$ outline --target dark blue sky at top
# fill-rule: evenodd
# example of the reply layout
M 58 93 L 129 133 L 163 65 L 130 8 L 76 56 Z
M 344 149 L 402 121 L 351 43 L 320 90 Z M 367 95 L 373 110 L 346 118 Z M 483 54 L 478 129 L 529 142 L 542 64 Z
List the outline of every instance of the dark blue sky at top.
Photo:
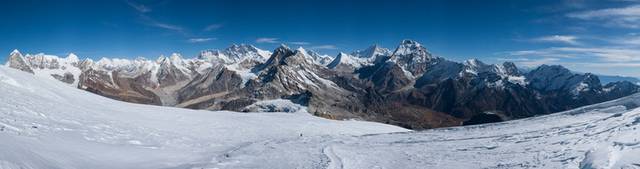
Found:
M 412 39 L 421 43 L 434 54 L 458 61 L 473 58 L 478 58 L 490 63 L 512 61 L 525 66 L 533 66 L 541 64 L 561 64 L 579 71 L 636 76 L 634 72 L 640 72 L 640 58 L 635 55 L 640 42 L 632 43 L 640 24 L 640 12 L 621 15 L 610 11 L 640 8 L 630 1 L 531 0 L 513 1 L 460 1 L 450 0 L 414 1 L 410 0 L 330 1 L 266 1 L 211 1 L 165 0 L 153 1 L 97 0 L 81 1 L 67 0 L 45 1 L 21 0 L 5 0 L 1 3 L 0 52 L 8 53 L 17 48 L 24 53 L 44 53 L 63 56 L 72 52 L 84 58 L 116 57 L 129 58 L 141 56 L 152 58 L 176 52 L 181 53 L 186 57 L 194 57 L 200 51 L 206 49 L 223 49 L 233 44 L 247 43 L 271 51 L 281 43 L 294 47 L 300 46 L 334 56 L 339 52 L 350 52 L 357 49 L 363 49 L 372 44 L 379 44 L 393 50 L 402 39 Z M 615 22 L 619 17 L 628 17 L 633 19 Z M 601 63 L 610 63 L 617 66 L 606 67 Z

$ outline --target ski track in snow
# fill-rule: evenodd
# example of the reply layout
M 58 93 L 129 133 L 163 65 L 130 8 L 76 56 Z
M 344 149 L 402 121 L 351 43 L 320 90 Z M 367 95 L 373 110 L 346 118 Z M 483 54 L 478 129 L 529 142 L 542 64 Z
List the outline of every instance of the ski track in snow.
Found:
M 333 146 L 330 145 L 326 147 L 323 150 L 324 155 L 328 157 L 329 159 L 329 163 L 327 169 L 341 169 L 343 168 L 342 159 L 338 156 L 335 154 Z
M 378 123 L 351 121 L 334 121 L 299 113 L 253 113 L 215 112 L 143 105 L 115 101 L 76 89 L 52 79 L 39 77 L 0 66 L 0 169 L 28 168 L 166 168 L 308 168 L 312 169 L 325 168 L 556 168 L 640 168 L 640 108 L 640 94 L 604 103 L 555 114 L 499 123 L 471 126 L 436 129 L 416 132 Z

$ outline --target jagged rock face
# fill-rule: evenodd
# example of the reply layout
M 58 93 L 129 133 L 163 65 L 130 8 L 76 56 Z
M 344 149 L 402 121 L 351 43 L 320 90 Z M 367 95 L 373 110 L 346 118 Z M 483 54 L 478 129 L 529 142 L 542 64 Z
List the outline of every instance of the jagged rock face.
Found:
M 502 74 L 504 75 L 517 76 L 521 76 L 522 74 L 513 62 L 505 62 L 501 65 L 497 66 L 498 71 Z
M 517 84 L 511 83 L 492 73 L 480 73 L 477 77 L 465 76 L 454 79 L 450 78 L 436 84 L 427 85 L 415 91 L 409 96 L 409 100 L 414 103 L 429 106 L 436 111 L 445 112 L 455 117 L 463 119 L 469 119 L 476 115 L 486 112 L 492 112 L 504 115 L 511 118 L 519 118 L 532 116 L 536 113 L 548 113 L 540 102 L 535 99 L 535 93 L 532 92 Z
M 393 53 L 389 60 L 396 63 L 400 66 L 405 70 L 409 72 L 414 76 L 418 76 L 422 74 L 427 68 L 431 61 L 436 58 L 430 54 L 422 45 L 415 41 L 409 40 L 403 40 L 401 44 L 398 47 Z
M 158 83 L 161 87 L 167 86 L 176 85 L 178 82 L 187 80 L 190 78 L 188 73 L 187 70 L 182 70 L 178 67 L 186 64 L 181 60 L 180 56 L 175 55 L 170 58 L 163 58 L 160 62 L 160 67 L 157 75 Z
M 553 112 L 560 111 L 582 106 L 602 102 L 607 100 L 605 94 L 602 90 L 602 86 L 597 76 L 588 73 L 586 74 L 574 74 L 569 70 L 561 66 L 553 66 L 543 65 L 526 74 L 527 83 L 529 88 L 539 93 L 540 99 L 545 101 L 549 108 Z
M 76 80 L 73 75 L 73 74 L 67 72 L 66 74 L 65 72 L 63 76 L 56 74 L 52 74 L 53 77 L 61 81 L 66 83 L 71 84 Z
M 260 99 L 269 99 L 294 97 L 300 100 L 306 100 L 301 104 L 309 106 L 309 112 L 322 116 L 327 116 L 333 118 L 354 118 L 358 117 L 356 114 L 362 111 L 364 105 L 358 102 L 352 92 L 339 87 L 339 85 L 329 79 L 336 76 L 335 72 L 331 71 L 325 67 L 315 64 L 313 59 L 304 54 L 302 50 L 292 51 L 285 46 L 282 46 L 274 51 L 272 57 L 258 70 L 259 77 L 248 89 L 256 93 L 254 96 Z
M 402 69 L 399 65 L 391 62 L 385 62 L 381 63 L 368 67 L 358 70 L 361 79 L 365 79 L 373 84 L 373 88 L 377 91 L 383 93 L 387 93 L 396 91 L 401 89 L 411 84 L 412 80 Z
M 147 74 L 134 78 L 130 78 L 121 76 L 116 72 L 109 72 L 91 69 L 85 71 L 80 75 L 79 84 L 80 84 L 79 88 L 110 98 L 123 101 L 138 103 L 158 105 L 162 105 L 160 98 L 152 92 L 143 87 L 144 80 L 151 75 Z
M 233 95 L 233 93 L 241 89 L 241 85 L 242 80 L 240 76 L 234 72 L 229 70 L 222 66 L 215 66 L 204 74 L 197 76 L 185 86 L 179 89 L 177 99 L 179 103 L 178 107 L 183 107 L 199 109 L 219 109 L 222 107 L 219 103 L 221 99 L 227 99 L 230 95 L 234 97 L 241 97 L 241 95 Z
M 319 72 L 323 67 L 314 64 L 312 59 L 308 57 L 301 51 L 291 51 L 288 47 L 282 46 L 276 50 L 270 59 L 265 64 L 260 66 L 264 69 L 257 71 L 259 81 L 262 83 L 262 87 L 271 88 L 267 91 L 275 91 L 282 92 L 282 94 L 290 95 L 302 93 L 307 90 L 318 90 L 326 85 L 321 77 L 314 72 Z
M 242 111 L 269 108 L 267 100 L 278 100 L 307 106 L 310 114 L 333 119 L 357 119 L 375 121 L 416 129 L 421 129 L 477 123 L 491 114 L 492 121 L 509 120 L 556 112 L 627 96 L 640 91 L 640 87 L 630 82 L 617 82 L 602 86 L 597 76 L 590 74 L 574 74 L 564 67 L 544 65 L 525 74 L 519 71 L 514 63 L 487 64 L 475 59 L 460 63 L 433 56 L 419 43 L 405 39 L 393 52 L 375 45 L 367 49 L 349 54 L 341 53 L 328 64 L 326 56 L 300 48 L 293 50 L 283 45 L 271 52 L 266 52 L 249 45 L 234 45 L 222 51 L 212 50 L 204 51 L 196 59 L 183 59 L 178 53 L 168 57 L 161 57 L 154 61 L 143 59 L 130 60 L 124 59 L 102 59 L 96 63 L 89 59 L 79 61 L 75 55 L 63 58 L 41 54 L 24 57 L 18 52 L 12 53 L 7 63 L 10 67 L 37 74 L 42 73 L 79 88 L 108 97 L 129 102 L 182 107 L 197 109 Z
M 28 64 L 22 55 L 18 50 L 14 50 L 10 55 L 6 65 L 12 68 L 27 72 L 31 73 L 35 73 L 34 72 Z
M 463 70 L 465 66 L 462 64 L 446 60 L 439 58 L 437 58 L 429 67 L 424 74 L 417 79 L 414 86 L 418 88 L 428 84 L 436 84 L 448 79 L 457 78 Z M 476 73 L 472 75 L 477 75 Z
M 541 92 L 566 91 L 587 90 L 592 89 L 596 89 L 601 88 L 600 83 L 596 76 L 589 74 L 582 75 L 574 74 L 569 70 L 561 66 L 555 65 L 551 66 L 543 65 L 533 70 L 526 75 L 530 87 Z
M 640 92 L 640 86 L 637 85 L 631 82 L 625 81 L 621 81 L 617 82 L 614 82 L 607 84 L 603 87 L 603 91 L 605 92 L 607 96 L 607 100 L 611 100 L 623 97 L 628 95 L 631 93 L 635 93 Z

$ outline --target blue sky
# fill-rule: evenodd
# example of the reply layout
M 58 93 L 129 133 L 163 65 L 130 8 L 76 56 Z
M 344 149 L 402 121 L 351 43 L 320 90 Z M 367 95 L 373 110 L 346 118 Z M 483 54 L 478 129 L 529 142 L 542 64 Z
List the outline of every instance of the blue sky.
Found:
M 640 3 L 629 0 L 592 1 L 580 0 L 461 1 L 449 0 L 416 1 L 408 0 L 335 1 L 331 0 L 318 1 L 306 0 L 243 1 L 137 0 L 81 1 L 67 0 L 45 1 L 23 0 L 2 0 L 1 5 L 0 52 L 8 53 L 17 48 L 24 53 L 42 53 L 62 55 L 72 52 L 82 57 L 96 58 L 105 57 L 131 58 L 141 56 L 151 58 L 176 52 L 191 58 L 203 49 L 223 49 L 235 43 L 252 44 L 266 50 L 272 50 L 281 43 L 294 47 L 301 46 L 331 55 L 365 48 L 372 44 L 379 44 L 393 50 L 402 39 L 416 39 L 434 54 L 458 61 L 475 58 L 491 63 L 512 61 L 522 66 L 533 66 L 541 64 L 560 64 L 577 71 L 640 77 Z M 3 61 L 7 56 L 1 55 Z

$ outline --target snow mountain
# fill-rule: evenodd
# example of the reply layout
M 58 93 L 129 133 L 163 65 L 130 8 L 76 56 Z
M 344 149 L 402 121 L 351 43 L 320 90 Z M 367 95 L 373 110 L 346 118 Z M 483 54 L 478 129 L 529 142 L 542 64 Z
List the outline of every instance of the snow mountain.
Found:
M 293 49 L 283 45 L 270 52 L 245 44 L 231 46 L 223 50 L 206 50 L 194 58 L 185 58 L 176 52 L 168 57 L 160 56 L 157 60 L 104 58 L 96 62 L 90 59 L 81 60 L 72 54 L 65 58 L 42 54 L 22 56 L 17 50 L 10 54 L 7 66 L 47 78 L 57 79 L 75 87 L 110 98 L 129 102 L 199 109 L 239 111 L 262 110 L 284 110 L 280 108 L 259 108 L 273 100 L 285 100 L 307 107 L 307 112 L 317 116 L 333 119 L 355 119 L 382 122 L 413 129 L 423 129 L 510 120 L 553 113 L 624 97 L 640 91 L 640 86 L 627 82 L 601 84 L 597 75 L 574 73 L 559 65 L 544 65 L 524 73 L 513 63 L 487 64 L 474 59 L 459 63 L 432 54 L 421 44 L 412 40 L 404 40 L 392 51 L 375 45 L 349 54 L 341 52 L 334 58 L 301 48 Z
M 237 45 L 235 44 L 222 51 L 218 50 L 207 50 L 203 51 L 198 55 L 198 59 L 206 60 L 212 62 L 216 62 L 226 64 L 231 64 L 238 63 L 244 60 L 249 60 L 264 61 L 272 54 L 270 52 L 262 50 L 251 45 L 243 44 Z

